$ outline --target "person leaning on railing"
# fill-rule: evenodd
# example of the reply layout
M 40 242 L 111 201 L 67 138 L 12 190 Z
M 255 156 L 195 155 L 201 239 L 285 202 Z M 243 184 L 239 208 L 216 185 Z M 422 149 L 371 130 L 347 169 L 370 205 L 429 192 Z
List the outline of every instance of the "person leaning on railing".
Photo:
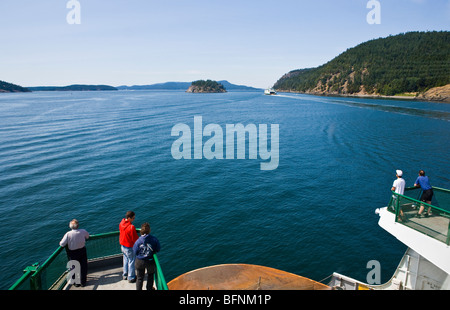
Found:
M 156 271 L 156 264 L 154 259 L 153 254 L 160 251 L 160 243 L 158 239 L 152 235 L 150 235 L 150 225 L 147 223 L 142 223 L 140 232 L 141 236 L 139 238 L 135 243 L 133 247 L 133 251 L 136 257 L 135 263 L 136 273 L 136 290 L 142 290 L 144 277 L 147 269 L 147 281 L 146 290 L 153 290 L 154 274 Z
M 396 170 L 396 176 L 397 178 L 393 183 L 391 190 L 398 194 L 403 195 L 404 193 L 406 181 L 402 178 L 403 173 L 402 170 Z M 400 216 L 399 220 L 401 220 L 402 219 L 404 215 L 403 212 L 400 207 Z M 399 199 L 395 196 L 393 196 L 394 199 Z
M 120 233 L 119 238 L 119 242 L 121 246 L 121 250 L 123 254 L 123 280 L 128 280 L 128 282 L 133 283 L 136 281 L 135 268 L 135 256 L 133 252 L 133 246 L 138 237 L 135 226 L 132 224 L 135 219 L 135 213 L 132 211 L 127 211 L 125 216 L 122 220 L 119 225 L 119 229 Z
M 66 250 L 69 260 L 77 260 L 80 264 L 80 283 L 76 283 L 75 286 L 86 286 L 88 268 L 87 253 L 85 245 L 86 240 L 89 238 L 89 233 L 83 229 L 79 229 L 79 222 L 74 218 L 69 224 L 71 231 L 67 232 L 64 236 L 60 242 L 60 246 L 63 247 L 67 246 Z
M 433 190 L 431 185 L 430 184 L 428 176 L 425 176 L 425 174 L 424 170 L 420 170 L 419 175 L 415 182 L 414 187 L 419 187 L 423 190 L 420 200 L 430 205 L 433 195 Z M 417 217 L 421 217 L 424 210 L 424 205 L 421 205 L 419 211 L 417 215 Z M 431 207 L 429 207 L 427 213 L 426 211 L 425 216 L 429 216 L 431 213 Z

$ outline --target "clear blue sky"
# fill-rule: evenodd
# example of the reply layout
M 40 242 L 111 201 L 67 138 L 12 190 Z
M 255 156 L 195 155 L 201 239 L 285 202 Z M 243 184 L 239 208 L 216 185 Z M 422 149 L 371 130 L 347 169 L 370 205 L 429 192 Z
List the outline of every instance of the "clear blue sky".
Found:
M 23 86 L 83 84 L 140 85 L 171 81 L 192 81 L 198 79 L 228 80 L 233 83 L 259 87 L 272 86 L 283 74 L 295 69 L 318 66 L 330 60 L 347 49 L 368 40 L 410 31 L 450 30 L 450 0 L 381 0 L 381 25 L 369 25 L 366 20 L 368 0 L 229 0 L 225 1 L 211 0 L 78 0 L 81 5 L 81 25 L 67 24 L 66 17 L 70 10 L 66 8 L 67 0 L 0 0 L 0 28 L 2 32 L 0 55 L 0 79 Z

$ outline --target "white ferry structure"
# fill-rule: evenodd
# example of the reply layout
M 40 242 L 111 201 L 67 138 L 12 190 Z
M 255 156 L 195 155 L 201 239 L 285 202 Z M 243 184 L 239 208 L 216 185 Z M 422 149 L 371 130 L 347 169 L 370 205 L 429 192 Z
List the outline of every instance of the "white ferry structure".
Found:
M 434 194 L 432 206 L 420 201 L 421 190 L 413 187 L 406 189 L 405 195 L 393 193 L 389 206 L 374 210 L 379 216 L 379 226 L 395 237 L 408 247 L 392 277 L 386 284 L 372 285 L 364 283 L 338 273 L 333 274 L 329 285 L 332 289 L 353 290 L 365 289 L 380 290 L 450 290 L 450 191 L 445 189 L 433 187 Z M 424 205 L 426 210 L 431 206 L 431 215 L 418 218 L 417 216 L 420 205 Z M 418 194 L 417 199 L 410 197 Z M 400 217 L 400 209 L 404 213 Z

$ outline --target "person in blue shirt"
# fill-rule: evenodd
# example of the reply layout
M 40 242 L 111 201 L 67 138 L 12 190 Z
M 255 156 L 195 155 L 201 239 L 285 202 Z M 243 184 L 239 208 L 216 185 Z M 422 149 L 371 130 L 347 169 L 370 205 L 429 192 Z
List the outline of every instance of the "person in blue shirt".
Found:
M 424 170 L 420 170 L 419 175 L 415 182 L 414 186 L 416 187 L 420 187 L 422 190 L 421 201 L 430 204 L 433 196 L 433 190 L 431 185 L 430 184 L 429 179 L 425 174 Z M 419 211 L 417 215 L 419 217 L 421 217 L 424 210 L 424 205 L 421 205 Z M 431 207 L 429 207 L 427 213 L 426 211 L 425 216 L 427 216 L 431 214 Z
M 150 225 L 147 223 L 143 223 L 141 226 L 140 236 L 133 246 L 133 250 L 136 257 L 135 263 L 136 277 L 136 290 L 142 290 L 144 278 L 147 270 L 147 281 L 146 290 L 153 290 L 154 274 L 156 270 L 156 266 L 155 262 L 153 258 L 153 254 L 160 251 L 160 243 L 158 239 L 150 234 Z

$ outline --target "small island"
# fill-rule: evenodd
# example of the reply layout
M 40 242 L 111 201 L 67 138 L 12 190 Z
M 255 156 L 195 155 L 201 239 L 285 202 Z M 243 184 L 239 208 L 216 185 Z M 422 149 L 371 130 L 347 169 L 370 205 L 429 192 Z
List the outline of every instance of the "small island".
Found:
M 223 93 L 227 92 L 224 86 L 216 81 L 208 80 L 199 80 L 193 82 L 186 92 L 191 93 Z

